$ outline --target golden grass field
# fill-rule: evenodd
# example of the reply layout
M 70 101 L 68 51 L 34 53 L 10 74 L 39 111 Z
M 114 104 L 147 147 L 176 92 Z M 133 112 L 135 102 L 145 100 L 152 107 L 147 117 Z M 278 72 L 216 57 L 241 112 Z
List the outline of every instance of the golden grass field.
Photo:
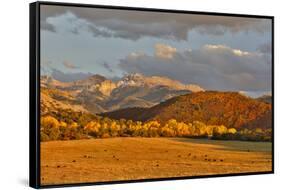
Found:
M 127 137 L 123 138 L 93 139 L 87 140 L 58 141 L 41 142 L 41 185 L 78 183 L 141 179 L 171 177 L 236 173 L 272 171 L 271 142 L 265 142 L 220 141 L 203 139 L 169 138 L 149 138 Z

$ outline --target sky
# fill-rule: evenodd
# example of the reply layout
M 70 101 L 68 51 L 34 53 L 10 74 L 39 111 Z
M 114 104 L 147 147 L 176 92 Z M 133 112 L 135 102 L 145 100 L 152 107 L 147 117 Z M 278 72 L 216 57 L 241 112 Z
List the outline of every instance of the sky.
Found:
M 131 73 L 139 73 L 149 76 L 165 76 L 186 84 L 197 84 L 208 90 L 259 92 L 271 92 L 271 71 L 272 67 L 271 58 L 272 53 L 271 46 L 271 20 L 267 19 L 206 15 L 135 11 L 59 6 L 41 5 L 40 25 L 41 49 L 41 75 L 50 75 L 61 81 L 72 81 L 86 78 L 94 74 L 99 74 L 109 78 L 118 78 Z

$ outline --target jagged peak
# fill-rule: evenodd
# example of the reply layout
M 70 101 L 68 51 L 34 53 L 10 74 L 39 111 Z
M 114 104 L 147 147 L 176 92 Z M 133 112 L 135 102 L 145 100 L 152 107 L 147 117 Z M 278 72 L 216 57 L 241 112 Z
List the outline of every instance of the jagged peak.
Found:
M 140 73 L 132 73 L 124 76 L 117 84 L 118 87 L 135 86 L 144 86 L 142 85 L 151 86 L 166 86 L 166 87 L 178 90 L 189 90 L 193 92 L 204 91 L 204 89 L 198 85 L 194 84 L 184 84 L 179 81 L 171 79 L 171 78 L 164 76 L 155 76 L 157 75 L 151 76 L 146 76 Z
M 143 74 L 139 73 L 131 73 L 126 75 L 120 80 L 133 80 L 145 78 L 145 76 Z

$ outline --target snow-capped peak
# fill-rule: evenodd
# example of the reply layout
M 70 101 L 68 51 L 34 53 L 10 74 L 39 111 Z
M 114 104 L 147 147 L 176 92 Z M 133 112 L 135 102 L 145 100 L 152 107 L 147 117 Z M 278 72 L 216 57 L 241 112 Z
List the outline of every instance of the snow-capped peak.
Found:
M 138 73 L 134 73 L 127 75 L 122 78 L 117 84 L 118 87 L 131 86 L 139 86 L 144 84 L 144 80 L 145 78 L 142 74 Z

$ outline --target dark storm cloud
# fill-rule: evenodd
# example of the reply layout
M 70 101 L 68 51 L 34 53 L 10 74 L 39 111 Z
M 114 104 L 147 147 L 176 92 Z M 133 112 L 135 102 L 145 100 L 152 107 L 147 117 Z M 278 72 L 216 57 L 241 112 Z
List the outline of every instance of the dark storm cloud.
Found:
M 85 79 L 93 75 L 93 74 L 88 72 L 88 73 L 79 72 L 75 73 L 65 73 L 61 71 L 56 69 L 52 69 L 51 75 L 54 79 L 64 82 L 70 82 L 74 81 L 81 80 Z
M 192 30 L 196 30 L 203 34 L 221 35 L 228 31 L 233 33 L 243 31 L 248 31 L 250 30 L 260 32 L 268 31 L 270 27 L 270 20 L 251 18 L 230 17 L 184 14 L 176 14 L 156 12 L 151 12 L 116 10 L 101 9 L 55 6 L 42 6 L 41 15 L 41 28 L 44 30 L 56 31 L 55 27 L 52 23 L 48 22 L 48 18 L 62 15 L 68 12 L 74 14 L 77 19 L 82 19 L 87 26 L 88 31 L 92 32 L 94 36 L 115 37 L 136 40 L 146 36 L 179 40 L 187 40 L 188 32 Z
M 261 90 L 268 91 L 271 87 L 271 65 L 266 64 L 263 53 L 257 52 L 248 52 L 232 48 L 222 45 L 206 45 L 201 48 L 196 50 L 188 50 L 181 52 L 177 51 L 172 57 L 166 58 L 157 56 L 157 52 L 152 56 L 139 53 L 133 53 L 125 58 L 120 60 L 119 67 L 128 73 L 137 72 L 147 75 L 155 75 L 166 76 L 187 83 L 195 83 L 200 85 L 207 89 L 222 90 Z

